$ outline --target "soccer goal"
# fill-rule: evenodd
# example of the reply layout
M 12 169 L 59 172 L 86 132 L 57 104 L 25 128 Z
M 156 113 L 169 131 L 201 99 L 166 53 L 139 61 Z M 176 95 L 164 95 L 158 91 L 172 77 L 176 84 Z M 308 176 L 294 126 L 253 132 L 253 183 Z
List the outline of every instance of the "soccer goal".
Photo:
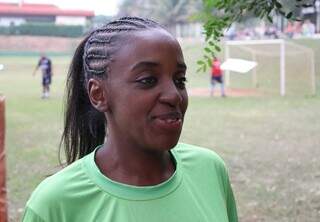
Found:
M 241 74 L 229 71 L 225 71 L 225 81 L 227 86 L 233 88 L 254 88 L 263 93 L 269 94 L 292 95 L 308 95 L 316 93 L 315 66 L 314 57 L 314 53 L 312 49 L 299 44 L 281 39 L 277 39 L 273 40 L 258 40 L 236 41 L 227 41 L 225 44 L 225 60 L 232 58 L 241 59 L 256 62 L 257 66 L 248 73 L 244 74 Z

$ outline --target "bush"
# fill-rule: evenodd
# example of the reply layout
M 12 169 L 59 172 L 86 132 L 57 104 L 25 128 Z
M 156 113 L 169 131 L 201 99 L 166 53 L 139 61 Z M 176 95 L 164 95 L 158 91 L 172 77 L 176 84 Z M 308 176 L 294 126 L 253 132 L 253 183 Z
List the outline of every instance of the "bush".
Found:
M 52 36 L 71 37 L 77 37 L 81 36 L 84 32 L 84 26 L 78 25 L 61 25 L 37 23 L 26 23 L 18 26 L 0 27 L 0 34 L 7 35 L 26 35 L 47 36 Z

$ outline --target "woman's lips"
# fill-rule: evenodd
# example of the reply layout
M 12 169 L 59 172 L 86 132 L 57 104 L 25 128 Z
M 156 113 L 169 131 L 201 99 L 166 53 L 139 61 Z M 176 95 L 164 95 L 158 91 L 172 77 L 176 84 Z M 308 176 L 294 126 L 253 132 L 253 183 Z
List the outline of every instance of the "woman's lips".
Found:
M 169 113 L 165 113 L 157 115 L 154 116 L 153 119 L 155 121 L 156 127 L 165 130 L 172 131 L 181 130 L 182 126 L 182 116 L 181 112 L 167 112 Z

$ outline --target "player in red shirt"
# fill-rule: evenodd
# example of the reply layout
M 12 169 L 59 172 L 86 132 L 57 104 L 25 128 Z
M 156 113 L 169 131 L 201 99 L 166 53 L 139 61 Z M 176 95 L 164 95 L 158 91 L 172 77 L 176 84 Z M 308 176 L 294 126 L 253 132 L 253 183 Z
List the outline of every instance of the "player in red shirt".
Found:
M 214 94 L 214 88 L 216 84 L 217 83 L 215 82 L 220 83 L 221 89 L 221 96 L 223 97 L 227 96 L 225 95 L 224 86 L 223 77 L 223 73 L 220 66 L 221 66 L 221 62 L 219 61 L 217 57 L 214 57 L 213 62 L 212 60 L 211 75 L 211 90 L 210 95 L 213 96 Z

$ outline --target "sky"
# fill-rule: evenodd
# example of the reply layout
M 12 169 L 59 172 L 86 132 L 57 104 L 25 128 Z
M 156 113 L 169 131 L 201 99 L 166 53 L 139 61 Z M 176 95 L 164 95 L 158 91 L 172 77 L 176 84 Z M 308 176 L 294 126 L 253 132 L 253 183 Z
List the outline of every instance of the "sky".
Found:
M 53 4 L 63 9 L 75 9 L 88 10 L 92 10 L 94 11 L 96 15 L 104 15 L 111 16 L 116 14 L 118 9 L 118 6 L 121 1 L 122 0 L 24 0 L 25 3 L 36 3 Z M 0 2 L 11 2 L 18 3 L 21 1 L 19 0 L 0 0 Z

